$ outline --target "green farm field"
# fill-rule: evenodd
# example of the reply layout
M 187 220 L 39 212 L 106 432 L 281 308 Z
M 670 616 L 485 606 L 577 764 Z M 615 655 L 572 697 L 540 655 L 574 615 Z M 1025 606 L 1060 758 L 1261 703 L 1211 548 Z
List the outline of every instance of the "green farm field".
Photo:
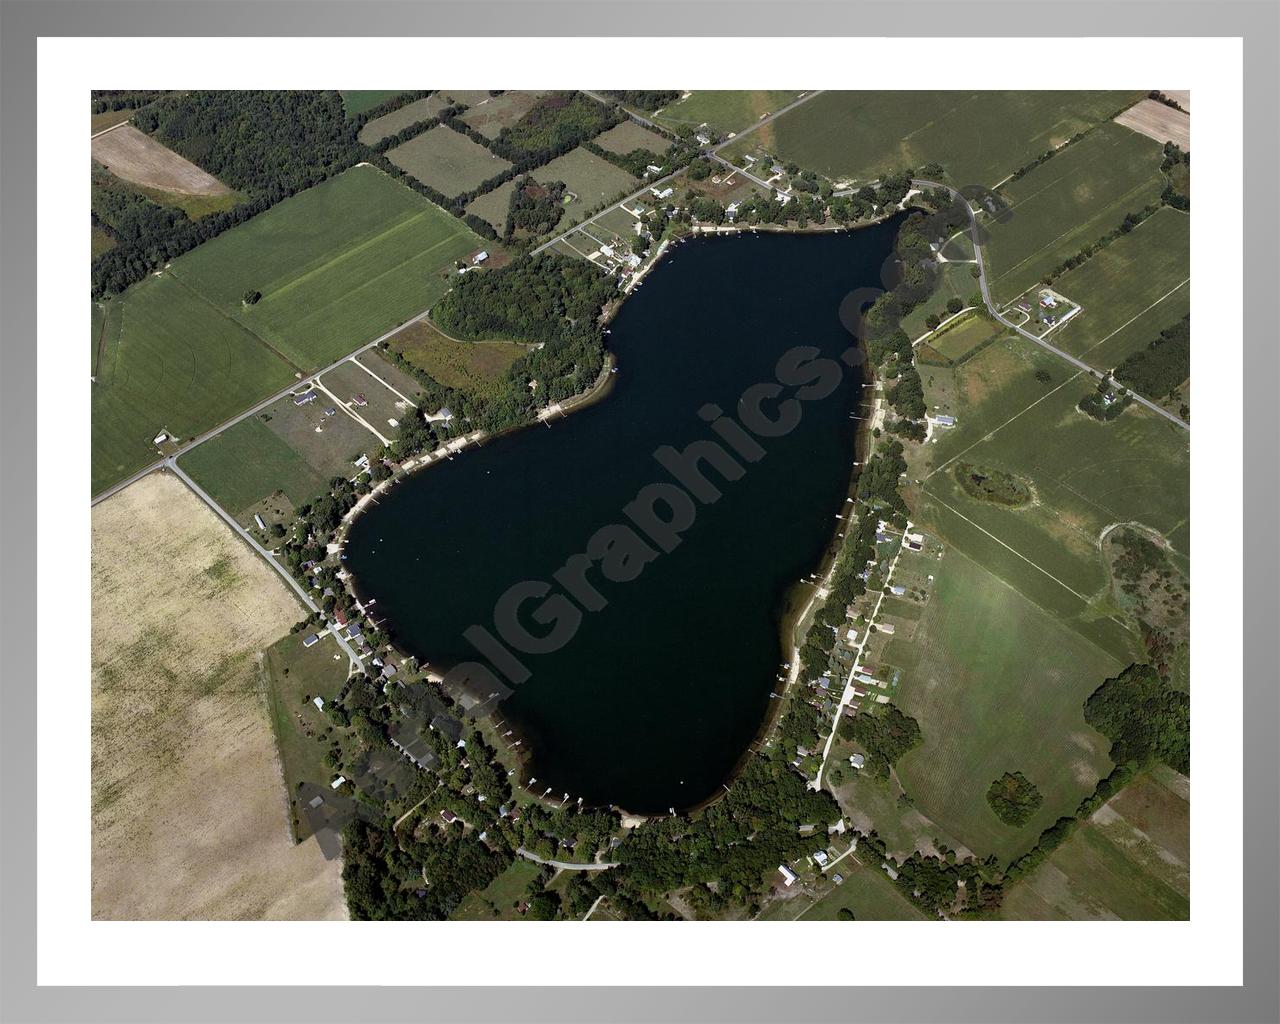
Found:
M 317 472 L 291 447 L 256 415 L 245 419 L 181 456 L 179 461 L 182 468 L 225 509 L 244 525 L 251 521 L 251 509 L 264 498 L 278 491 L 283 493 L 295 507 L 318 497 L 323 491 L 328 479 Z
M 1037 156 L 1092 125 L 1110 120 L 1117 112 L 1143 97 L 1141 92 L 1037 91 L 995 92 L 938 91 L 852 92 L 824 92 L 770 123 L 761 134 L 728 149 L 737 156 L 759 144 L 784 161 L 792 161 L 835 180 L 869 181 L 888 171 L 935 162 L 942 164 L 950 181 L 958 185 L 978 184 L 992 187 Z
M 444 125 L 439 125 L 387 151 L 386 156 L 392 163 L 425 184 L 450 197 L 470 191 L 489 179 L 509 169 L 511 164 L 466 136 Z
M 1076 403 L 1094 387 L 1090 379 L 1019 338 L 996 340 L 955 370 L 957 427 L 941 433 L 936 445 L 928 445 L 929 468 L 923 474 L 920 515 L 948 541 L 982 563 L 1121 661 L 1134 653 L 1138 636 L 1113 605 L 1099 548 L 1101 531 L 1113 523 L 1139 521 L 1166 536 L 1183 570 L 1189 557 L 1189 449 L 1185 432 L 1136 404 L 1105 425 L 1077 411 Z M 961 455 L 966 462 L 1015 474 L 1032 487 L 1031 505 L 1014 509 L 971 498 L 950 472 Z M 1048 383 L 1035 378 L 1036 370 L 1049 375 Z
M 621 169 L 584 149 L 579 147 L 541 167 L 536 173 L 537 180 L 545 182 L 564 181 L 569 190 L 576 194 L 577 199 L 567 207 L 565 215 L 557 226 L 557 230 L 562 230 L 587 218 L 607 201 L 618 199 L 625 193 L 639 186 L 639 181 Z
M 1106 755 L 1108 740 L 1084 722 L 1082 703 L 1103 680 L 1124 666 L 961 552 L 950 548 L 936 568 L 936 589 L 911 641 L 894 639 L 886 651 L 887 660 L 905 671 L 896 699 L 902 710 L 918 720 L 924 741 L 898 761 L 897 774 L 916 807 L 981 858 L 993 854 L 1008 862 L 1032 846 L 1041 831 L 1063 814 L 1070 814 L 1112 765 Z M 1022 771 L 1043 793 L 1044 803 L 1024 827 L 1006 826 L 992 811 L 984 796 L 992 781 L 1007 771 Z
M 1008 302 L 1032 286 L 1064 260 L 1120 225 L 1127 213 L 1136 212 L 1158 201 L 1165 181 L 1160 169 L 1163 148 L 1156 142 L 1113 122 L 1099 127 L 1001 190 L 1010 205 L 1006 214 L 987 224 L 988 238 L 984 251 L 991 290 L 997 298 Z
M 1089 819 L 1033 873 L 1008 888 L 1000 916 L 1017 920 L 1188 920 L 1190 912 L 1188 779 L 1160 765 L 1130 783 Z
M 1190 267 L 1190 218 L 1185 213 L 1164 207 L 1081 265 L 1058 278 L 1052 287 L 1083 307 L 1082 312 L 1053 336 L 1055 345 L 1100 368 L 1109 369 L 1155 338 L 1162 329 L 1173 324 L 1188 312 Z
M 106 305 L 102 355 L 92 389 L 92 493 L 96 493 L 160 457 L 151 440 L 163 429 L 185 440 L 220 423 L 270 393 L 286 386 L 294 377 L 288 364 L 243 327 L 210 307 L 208 302 L 170 275 L 149 277 Z
M 697 127 L 705 123 L 718 134 L 738 133 L 753 124 L 766 114 L 775 112 L 799 96 L 799 91 L 729 91 L 699 90 L 669 105 L 653 116 L 653 120 L 669 128 Z
M 308 371 L 333 361 L 427 308 L 448 289 L 452 262 L 479 247 L 480 239 L 443 210 L 371 166 L 352 169 L 283 202 L 240 227 L 221 235 L 174 262 L 170 272 L 207 298 L 220 312 L 237 320 L 301 370 Z M 252 289 L 263 295 L 255 305 L 244 306 L 242 296 Z

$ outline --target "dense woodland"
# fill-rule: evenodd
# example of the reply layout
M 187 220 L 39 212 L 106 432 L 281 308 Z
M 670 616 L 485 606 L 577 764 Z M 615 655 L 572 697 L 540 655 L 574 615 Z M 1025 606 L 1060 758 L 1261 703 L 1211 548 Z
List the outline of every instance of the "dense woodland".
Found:
M 1152 399 L 1166 398 L 1177 391 L 1190 377 L 1190 347 L 1191 337 L 1190 318 L 1189 314 L 1176 324 L 1166 329 L 1144 349 L 1130 355 L 1116 367 L 1113 376 L 1123 385 Z

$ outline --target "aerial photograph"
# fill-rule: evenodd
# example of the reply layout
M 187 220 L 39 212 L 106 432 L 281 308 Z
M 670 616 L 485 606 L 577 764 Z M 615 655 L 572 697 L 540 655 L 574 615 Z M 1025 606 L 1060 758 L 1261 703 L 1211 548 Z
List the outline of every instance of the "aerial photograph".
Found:
M 1190 91 L 513 90 L 95 91 L 91 94 L 91 913 L 95 920 L 729 921 L 1184 920 L 1190 919 Z

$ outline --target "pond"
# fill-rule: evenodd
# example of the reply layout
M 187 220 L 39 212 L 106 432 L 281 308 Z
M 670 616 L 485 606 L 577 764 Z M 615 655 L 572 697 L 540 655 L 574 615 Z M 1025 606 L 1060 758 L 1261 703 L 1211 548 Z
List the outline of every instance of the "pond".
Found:
M 362 599 L 372 598 L 400 647 L 440 670 L 466 660 L 507 667 L 500 655 L 481 655 L 463 634 L 477 624 L 498 638 L 494 609 L 510 587 L 529 581 L 516 613 L 526 632 L 550 641 L 503 643 L 526 675 L 493 712 L 522 742 L 535 788 L 641 814 L 692 807 L 718 794 L 767 721 L 784 656 L 779 627 L 790 603 L 810 593 L 797 585 L 818 568 L 835 537 L 852 478 L 862 370 L 834 361 L 853 350 L 853 338 L 840 319 L 841 302 L 856 288 L 879 287 L 901 218 L 855 231 L 817 234 L 750 233 L 688 241 L 657 265 L 612 321 L 608 344 L 618 365 L 607 397 L 564 418 L 502 436 L 403 481 L 353 523 L 345 553 Z M 744 392 L 765 418 L 760 435 L 742 432 Z M 651 517 L 633 520 L 638 494 Z M 691 461 L 714 443 L 723 455 Z

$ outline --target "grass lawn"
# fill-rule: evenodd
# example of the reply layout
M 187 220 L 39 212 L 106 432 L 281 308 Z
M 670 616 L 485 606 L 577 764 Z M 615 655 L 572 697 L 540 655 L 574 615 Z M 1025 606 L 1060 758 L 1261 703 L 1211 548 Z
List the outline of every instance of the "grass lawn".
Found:
M 391 162 L 419 180 L 446 196 L 452 197 L 471 190 L 511 167 L 510 163 L 494 154 L 468 137 L 444 125 L 439 125 L 387 151 L 386 156 Z
M 1152 341 L 1162 329 L 1174 323 L 1187 313 L 1190 270 L 1190 219 L 1187 214 L 1165 207 L 1081 265 L 1054 281 L 1053 288 L 1082 306 L 1082 312 L 1053 336 L 1055 345 L 1101 368 L 1112 368 L 1128 355 Z
M 946 308 L 949 299 L 958 298 L 966 307 L 973 295 L 979 291 L 978 281 L 974 277 L 972 263 L 943 263 L 936 287 L 931 296 L 902 318 L 902 328 L 914 341 L 929 330 L 925 319 L 934 312 L 944 319 L 948 314 Z
M 92 492 L 96 493 L 160 457 L 151 440 L 163 429 L 184 440 L 212 427 L 293 380 L 291 368 L 247 330 L 210 307 L 208 303 L 171 276 L 149 277 L 107 304 L 107 329 L 103 355 L 92 390 Z
M 286 636 L 266 651 L 264 669 L 270 714 L 285 783 L 290 799 L 291 822 L 295 837 L 300 841 L 309 835 L 304 818 L 295 802 L 298 784 L 304 782 L 325 786 L 335 774 L 324 761 L 332 740 L 359 745 L 350 730 L 337 727 L 310 700 L 317 696 L 328 701 L 337 695 L 347 679 L 348 659 L 331 635 L 324 635 L 310 649 L 303 646 L 304 631 Z
M 431 119 L 448 106 L 448 101 L 436 93 L 411 102 L 370 121 L 363 126 L 358 135 L 359 140 L 367 145 L 373 145 L 390 136 L 394 135 L 413 124 Z
M 1161 765 L 1135 780 L 1084 823 L 1029 876 L 1011 885 L 1006 893 L 1001 917 L 1018 920 L 1087 920 L 1108 919 L 1141 920 L 1189 920 L 1190 907 L 1189 850 L 1189 804 L 1186 798 L 1186 779 Z
M 1119 226 L 1128 212 L 1136 212 L 1157 201 L 1165 183 L 1161 173 L 1162 147 L 1155 141 L 1114 123 L 1102 125 L 1002 190 L 1011 207 L 999 220 L 987 223 L 988 239 L 985 249 L 990 287 L 997 298 L 1007 302 L 1034 285 L 1067 257 Z
M 930 338 L 929 343 L 933 348 L 947 358 L 956 362 L 960 362 L 993 339 L 1005 334 L 1005 329 L 984 316 L 976 314 L 970 314 L 946 327 L 941 333 Z
M 514 910 L 514 905 L 523 898 L 528 884 L 538 875 L 539 865 L 522 858 L 518 858 L 485 888 L 477 892 L 469 893 L 449 917 L 453 920 L 522 920 L 521 916 Z
M 95 258 L 114 248 L 117 242 L 101 227 L 94 226 L 91 231 L 91 257 Z
M 349 117 L 362 113 L 401 93 L 397 90 L 340 90 L 345 112 Z
M 858 921 L 926 920 L 926 915 L 897 890 L 883 870 L 860 863 L 855 854 L 842 859 L 833 871 L 843 875 L 844 881 L 839 885 L 832 884 L 830 891 L 795 920 L 804 921 L 836 921 L 841 909 L 850 909 Z
M 524 347 L 508 341 L 461 342 L 445 336 L 427 321 L 418 321 L 389 338 L 390 346 L 411 363 L 445 386 L 477 394 L 491 393 L 496 384 L 503 379 L 510 366 L 526 353 Z
M 697 127 L 705 123 L 717 134 L 740 132 L 767 114 L 775 112 L 799 96 L 799 91 L 730 91 L 698 90 L 669 105 L 650 119 L 674 129 L 684 126 Z
M 305 371 L 335 360 L 428 307 L 448 289 L 451 262 L 479 247 L 480 239 L 451 215 L 372 167 L 357 167 L 287 200 L 175 261 L 170 272 L 207 298 L 220 312 L 237 320 Z M 255 305 L 244 306 L 242 296 L 252 289 L 263 295 Z
M 562 230 L 590 216 L 607 202 L 619 199 L 640 185 L 638 180 L 614 165 L 582 148 L 577 148 L 545 165 L 533 173 L 539 182 L 565 181 L 566 187 L 578 197 L 566 209 L 566 213 L 557 226 L 557 230 Z
M 320 476 L 305 460 L 258 417 L 254 415 L 201 444 L 180 458 L 181 467 L 225 509 L 244 525 L 251 523 L 252 515 L 249 510 L 264 498 L 278 491 L 283 492 L 295 507 L 318 497 L 323 491 L 328 478 Z
M 993 853 L 1007 861 L 1023 853 L 1058 816 L 1070 813 L 1111 766 L 1106 754 L 1108 741 L 1083 721 L 1082 702 L 1105 679 L 1123 666 L 959 551 L 949 550 L 937 568 L 936 590 L 911 642 L 895 640 L 888 646 L 888 660 L 906 670 L 896 699 L 902 710 L 918 720 L 924 741 L 898 761 L 897 774 L 919 810 L 961 841 L 980 858 Z M 1001 823 L 985 800 L 989 785 L 1007 771 L 1021 771 L 1039 787 L 1045 802 L 1027 824 L 1018 828 Z
M 785 161 L 792 161 L 835 180 L 872 180 L 884 172 L 934 162 L 942 163 L 950 181 L 958 185 L 978 184 L 992 187 L 1032 159 L 1090 126 L 1108 120 L 1123 107 L 1143 97 L 1141 92 L 1039 91 L 976 92 L 966 91 L 831 91 L 815 97 L 771 123 L 759 138 L 755 132 L 741 149 L 761 145 Z

